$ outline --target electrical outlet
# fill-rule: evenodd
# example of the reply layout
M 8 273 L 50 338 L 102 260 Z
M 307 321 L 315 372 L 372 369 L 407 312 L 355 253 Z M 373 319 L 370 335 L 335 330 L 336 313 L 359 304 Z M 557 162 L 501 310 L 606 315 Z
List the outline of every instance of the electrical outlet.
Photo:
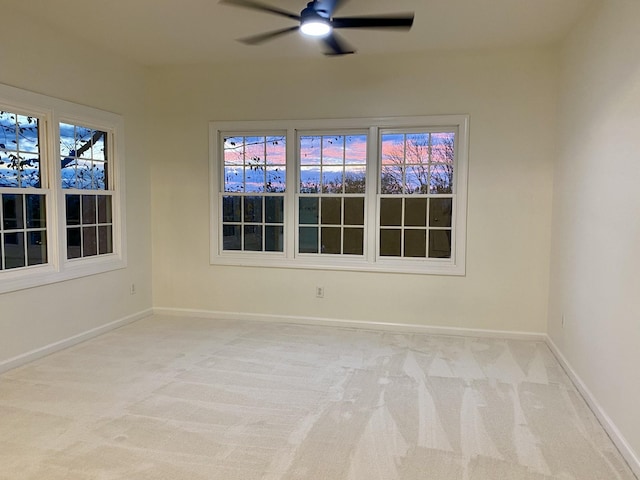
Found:
M 320 286 L 317 286 L 316 289 L 316 297 L 319 298 L 323 298 L 324 296 L 324 287 Z
M 136 287 L 135 283 L 131 283 L 130 288 L 130 295 L 135 295 L 136 293 Z

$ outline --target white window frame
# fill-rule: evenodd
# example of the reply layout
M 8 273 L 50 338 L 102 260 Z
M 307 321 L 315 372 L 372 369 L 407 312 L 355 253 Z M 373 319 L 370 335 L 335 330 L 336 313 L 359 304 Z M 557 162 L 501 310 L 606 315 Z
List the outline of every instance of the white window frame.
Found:
M 466 275 L 466 218 L 468 169 L 469 115 L 440 115 L 435 116 L 386 117 L 372 118 L 264 121 L 212 121 L 209 125 L 210 201 L 210 265 L 220 265 L 388 272 L 419 274 L 454 275 Z M 455 129 L 456 135 L 454 178 L 452 238 L 452 251 L 450 259 L 377 257 L 379 242 L 379 226 L 380 135 L 383 130 L 422 129 L 429 131 L 446 128 Z M 347 135 L 351 132 L 367 132 L 367 169 L 365 211 L 365 240 L 363 256 L 316 254 L 297 254 L 297 246 L 299 181 L 300 163 L 298 156 L 300 134 L 324 132 Z M 229 251 L 222 250 L 222 237 L 221 200 L 224 193 L 224 182 L 222 153 L 224 137 L 239 135 L 259 135 L 275 132 L 286 133 L 287 170 L 284 212 L 284 251 L 280 253 Z
M 0 84 L 0 108 L 13 109 L 22 112 L 31 112 L 41 120 L 40 131 L 40 157 L 41 189 L 11 189 L 11 194 L 38 193 L 46 195 L 47 247 L 47 264 L 38 265 L 0 271 L 0 293 L 15 291 L 105 272 L 126 267 L 127 263 L 126 257 L 124 152 L 124 121 L 121 115 Z M 112 194 L 113 242 L 113 253 L 68 260 L 66 258 L 65 193 L 99 194 L 102 190 L 70 190 L 61 188 L 60 165 L 59 122 L 73 123 L 106 131 L 110 139 L 108 164 L 110 183 L 109 190 Z

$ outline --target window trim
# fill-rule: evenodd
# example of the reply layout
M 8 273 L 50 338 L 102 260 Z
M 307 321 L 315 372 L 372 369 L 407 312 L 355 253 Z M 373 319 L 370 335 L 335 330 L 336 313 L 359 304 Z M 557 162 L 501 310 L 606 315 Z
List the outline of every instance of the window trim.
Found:
M 251 121 L 213 121 L 209 123 L 210 243 L 210 265 L 216 265 L 358 271 L 387 272 L 462 276 L 466 274 L 466 239 L 469 130 L 469 115 L 439 115 L 429 116 L 385 117 L 342 119 Z M 453 127 L 456 131 L 456 158 L 454 172 L 452 255 L 450 259 L 427 259 L 378 257 L 379 235 L 379 207 L 381 132 L 397 129 L 436 130 Z M 367 164 L 365 204 L 365 232 L 364 257 L 352 257 L 348 255 L 316 255 L 296 254 L 298 218 L 296 204 L 299 197 L 298 189 L 300 168 L 298 153 L 299 136 L 308 132 L 348 134 L 352 132 L 367 132 Z M 284 212 L 285 232 L 284 253 L 222 251 L 220 210 L 221 206 L 221 196 L 224 192 L 221 155 L 223 137 L 230 135 L 261 135 L 275 132 L 286 134 L 287 173 Z
M 33 112 L 42 120 L 40 159 L 41 185 L 40 189 L 10 189 L 11 193 L 30 193 L 34 190 L 47 195 L 47 244 L 48 263 L 44 264 L 0 271 L 0 294 L 106 272 L 127 267 L 126 232 L 125 180 L 124 174 L 125 164 L 124 121 L 121 115 L 5 85 L 0 83 L 0 105 L 20 111 Z M 68 260 L 66 258 L 65 194 L 72 191 L 61 189 L 59 150 L 59 124 L 70 121 L 104 130 L 109 133 L 111 150 L 109 163 L 111 184 L 108 191 L 112 192 L 113 238 L 113 253 Z M 101 191 L 96 190 L 77 190 L 77 192 L 89 194 Z

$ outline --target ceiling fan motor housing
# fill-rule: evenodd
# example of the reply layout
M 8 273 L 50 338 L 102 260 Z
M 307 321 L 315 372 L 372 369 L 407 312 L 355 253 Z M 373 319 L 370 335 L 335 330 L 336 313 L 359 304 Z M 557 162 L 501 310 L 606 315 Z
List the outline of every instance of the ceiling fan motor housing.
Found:
M 327 11 L 318 5 L 317 1 L 312 1 L 307 4 L 307 7 L 302 10 L 300 15 L 302 23 L 309 21 L 314 19 L 322 21 L 328 21 L 330 16 L 328 11 Z

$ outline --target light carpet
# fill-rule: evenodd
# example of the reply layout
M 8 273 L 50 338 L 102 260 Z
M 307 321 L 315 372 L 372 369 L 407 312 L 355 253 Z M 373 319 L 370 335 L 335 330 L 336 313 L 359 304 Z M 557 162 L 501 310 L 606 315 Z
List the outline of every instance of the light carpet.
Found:
M 503 480 L 633 480 L 633 474 L 545 344 L 540 342 L 381 332 L 336 328 L 153 316 L 0 376 L 0 480 L 123 480 L 154 479 L 193 480 Z

